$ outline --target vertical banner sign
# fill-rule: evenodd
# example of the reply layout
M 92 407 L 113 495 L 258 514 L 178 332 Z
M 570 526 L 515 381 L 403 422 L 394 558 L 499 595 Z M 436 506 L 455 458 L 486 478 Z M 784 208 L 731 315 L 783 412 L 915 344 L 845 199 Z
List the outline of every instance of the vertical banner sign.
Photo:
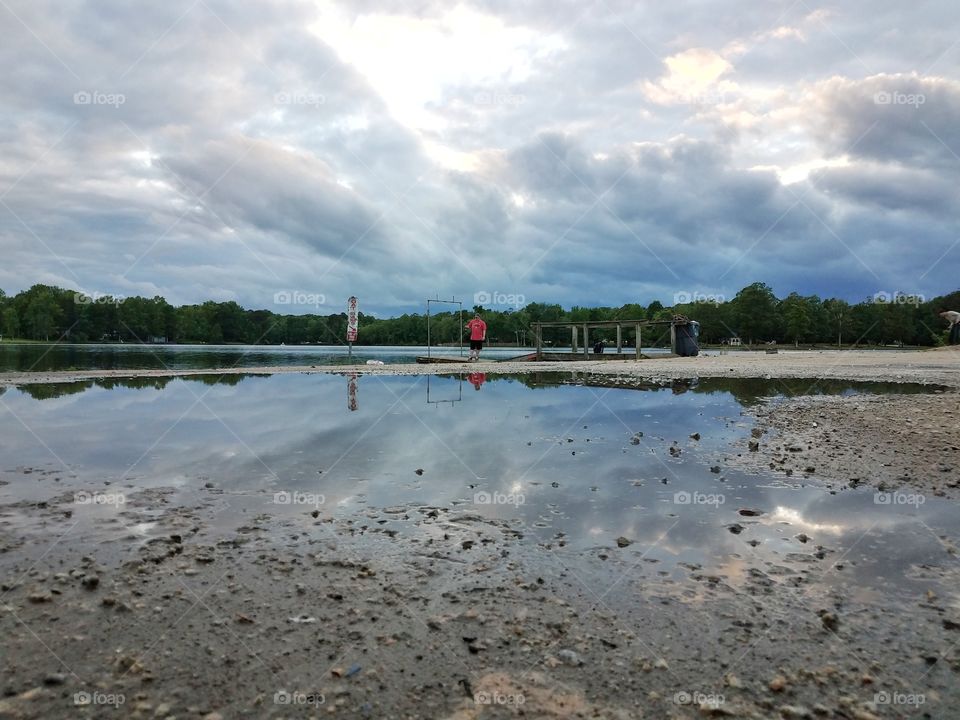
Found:
M 358 330 L 358 300 L 355 296 L 351 296 L 348 301 L 347 336 L 348 343 L 352 343 L 357 340 Z

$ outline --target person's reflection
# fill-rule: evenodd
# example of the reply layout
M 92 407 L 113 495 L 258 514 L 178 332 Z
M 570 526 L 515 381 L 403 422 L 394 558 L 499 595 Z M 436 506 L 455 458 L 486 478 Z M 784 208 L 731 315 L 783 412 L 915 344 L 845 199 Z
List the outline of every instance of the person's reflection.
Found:
M 486 375 L 482 372 L 475 372 L 469 374 L 467 379 L 474 386 L 475 390 L 479 391 L 482 385 L 486 380 Z

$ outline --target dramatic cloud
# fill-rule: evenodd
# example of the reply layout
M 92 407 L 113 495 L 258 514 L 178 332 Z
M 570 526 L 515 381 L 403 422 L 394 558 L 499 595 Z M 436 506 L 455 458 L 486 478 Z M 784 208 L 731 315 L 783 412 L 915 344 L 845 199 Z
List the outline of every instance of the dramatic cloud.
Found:
M 428 295 L 455 296 L 472 304 L 474 293 L 495 291 L 569 305 L 671 302 L 676 292 L 728 295 L 755 280 L 768 281 L 781 295 L 794 290 L 857 300 L 880 290 L 933 295 L 957 288 L 953 261 L 959 251 L 960 56 L 954 3 L 932 0 L 914 8 L 906 24 L 898 2 L 768 2 L 742 11 L 722 2 L 474 3 L 276 0 L 247 5 L 218 0 L 178 0 L 142 6 L 116 1 L 64 5 L 50 0 L 8 0 L 0 5 L 0 59 L 7 70 L 0 78 L 0 284 L 10 294 L 39 281 L 94 292 L 163 295 L 175 303 L 228 299 L 277 310 L 273 295 L 285 289 L 324 294 L 333 312 L 355 293 L 366 310 L 386 314 L 417 310 Z

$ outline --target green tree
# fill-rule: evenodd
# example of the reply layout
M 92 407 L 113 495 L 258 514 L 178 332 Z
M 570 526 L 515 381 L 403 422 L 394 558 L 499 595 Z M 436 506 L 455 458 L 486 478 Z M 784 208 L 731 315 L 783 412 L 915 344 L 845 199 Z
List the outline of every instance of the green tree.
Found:
M 732 302 L 733 306 L 733 319 L 740 336 L 747 338 L 749 343 L 753 344 L 755 340 L 763 340 L 772 338 L 776 334 L 778 322 L 777 300 L 769 286 L 760 282 L 756 282 L 739 291 Z
M 24 308 L 20 313 L 22 326 L 29 338 L 37 340 L 49 340 L 50 336 L 55 334 L 58 328 L 58 323 L 62 315 L 62 310 L 56 299 L 56 289 L 43 285 L 35 285 L 25 292 Z
M 794 341 L 795 346 L 799 346 L 800 341 L 808 338 L 812 330 L 812 314 L 809 299 L 801 297 L 798 293 L 794 292 L 781 302 L 781 313 L 784 320 L 787 338 Z
M 20 337 L 20 324 L 19 317 L 15 309 L 12 305 L 7 307 L 3 310 L 2 323 L 2 331 L 4 335 L 10 338 L 15 338 Z
M 842 346 L 843 336 L 850 326 L 852 321 L 852 317 L 850 305 L 846 301 L 839 299 L 829 299 L 823 302 L 824 315 L 827 325 L 823 330 L 822 339 L 828 339 L 834 331 L 836 334 L 838 348 Z

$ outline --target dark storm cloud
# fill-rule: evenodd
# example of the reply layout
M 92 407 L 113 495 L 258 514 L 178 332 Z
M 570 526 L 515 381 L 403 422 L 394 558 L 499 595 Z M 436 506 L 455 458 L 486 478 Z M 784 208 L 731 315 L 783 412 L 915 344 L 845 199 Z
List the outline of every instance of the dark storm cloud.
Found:
M 357 242 L 357 252 L 351 256 L 351 262 L 362 261 L 367 251 L 382 241 L 382 232 L 376 228 L 377 211 L 352 192 L 337 184 L 331 169 L 317 159 L 281 151 L 262 141 L 234 138 L 195 149 L 193 153 L 160 160 L 185 183 L 188 197 L 194 197 L 229 227 L 251 226 L 261 231 L 275 233 L 304 244 L 329 257 Z
M 960 81 L 901 74 L 874 76 L 858 82 L 835 77 L 821 85 L 815 97 L 822 107 L 816 118 L 817 136 L 831 151 L 884 162 L 898 162 L 921 167 L 936 166 L 946 171 L 960 171 L 960 126 L 956 123 L 960 114 Z

